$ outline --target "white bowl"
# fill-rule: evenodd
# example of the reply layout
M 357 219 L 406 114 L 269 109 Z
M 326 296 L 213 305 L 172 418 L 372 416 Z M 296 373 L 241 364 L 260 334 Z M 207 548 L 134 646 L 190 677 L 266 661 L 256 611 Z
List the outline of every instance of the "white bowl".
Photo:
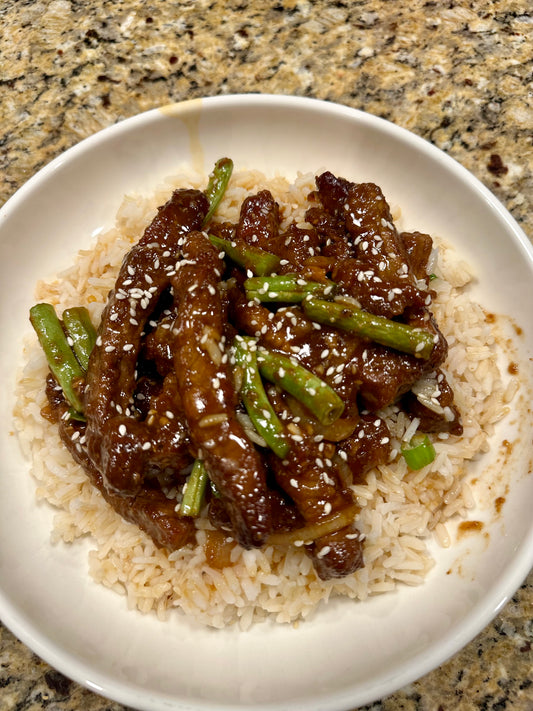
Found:
M 0 212 L 1 351 L 0 374 L 3 397 L 0 412 L 0 616 L 8 627 L 30 648 L 69 677 L 110 698 L 140 709 L 313 709 L 317 711 L 348 709 L 381 698 L 430 671 L 466 644 L 494 617 L 526 576 L 533 563 L 531 448 L 531 411 L 515 409 L 495 434 L 493 450 L 483 459 L 485 480 L 508 489 L 500 517 L 491 516 L 487 501 L 475 515 L 484 518 L 486 536 L 466 537 L 449 549 L 434 549 L 437 563 L 423 587 L 406 587 L 361 603 L 335 600 L 297 628 L 260 623 L 250 631 L 205 629 L 176 615 L 166 624 L 126 609 L 125 599 L 89 581 L 84 544 L 50 545 L 51 509 L 35 503 L 34 487 L 12 431 L 13 386 L 36 281 L 67 265 L 79 248 L 90 245 L 97 229 L 111 225 L 122 196 L 130 190 L 149 190 L 186 160 L 207 172 L 218 157 L 229 154 L 238 166 L 288 174 L 325 168 L 352 179 L 378 182 L 390 203 L 401 206 L 406 225 L 450 239 L 478 269 L 479 283 L 475 295 L 492 311 L 511 315 L 524 332 L 516 340 L 524 387 L 530 388 L 528 358 L 533 351 L 530 308 L 533 301 L 533 251 L 526 237 L 498 201 L 468 172 L 430 144 L 385 121 L 345 107 L 312 100 L 278 96 L 252 95 L 210 98 L 173 105 L 132 118 L 100 132 L 60 156 L 23 186 Z M 517 442 L 497 478 L 502 439 Z

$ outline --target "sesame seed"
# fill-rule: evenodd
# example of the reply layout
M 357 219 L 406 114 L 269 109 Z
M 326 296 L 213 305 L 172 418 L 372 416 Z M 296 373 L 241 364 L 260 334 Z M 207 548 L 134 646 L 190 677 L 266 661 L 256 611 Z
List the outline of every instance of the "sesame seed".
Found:
M 121 424 L 118 429 L 119 433 L 121 436 L 125 436 L 127 432 L 126 426 L 123 424 Z

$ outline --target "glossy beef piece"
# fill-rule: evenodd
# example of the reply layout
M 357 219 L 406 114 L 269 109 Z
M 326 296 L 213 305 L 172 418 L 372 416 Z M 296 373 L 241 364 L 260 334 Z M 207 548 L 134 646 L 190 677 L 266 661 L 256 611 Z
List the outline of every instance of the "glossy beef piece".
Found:
M 342 458 L 349 470 L 354 484 L 364 482 L 364 476 L 370 469 L 388 461 L 391 453 L 390 433 L 384 420 L 372 413 L 367 415 L 362 415 L 352 435 L 338 444 L 337 452 Z
M 351 258 L 338 261 L 332 266 L 331 278 L 344 292 L 357 300 L 361 308 L 370 313 L 391 319 L 402 314 L 408 306 L 416 305 L 421 307 L 425 304 L 426 294 L 421 292 L 414 284 L 407 281 L 400 281 L 401 277 L 391 279 L 383 274 L 379 265 L 370 264 L 358 258 Z
M 430 358 L 426 360 L 402 353 L 378 344 L 368 343 L 364 351 L 364 367 L 362 371 L 365 375 L 362 379 L 359 393 L 363 406 L 370 410 L 375 411 L 395 402 L 405 393 L 410 390 L 416 381 L 442 364 L 446 358 L 448 349 L 447 342 L 440 331 L 432 314 L 426 308 L 420 309 L 407 310 L 403 319 L 412 326 L 423 328 L 434 334 L 435 344 Z
M 427 267 L 433 247 L 433 241 L 430 235 L 416 231 L 414 232 L 403 232 L 399 235 L 405 249 L 412 271 L 418 279 L 426 279 L 428 276 L 427 271 Z
M 365 349 L 364 364 L 364 376 L 358 393 L 363 407 L 372 411 L 376 411 L 397 401 L 423 375 L 431 368 L 426 361 L 390 349 L 376 344 L 369 344 Z
M 279 227 L 280 219 L 279 207 L 268 190 L 264 190 L 245 199 L 241 207 L 239 221 L 236 227 L 235 236 L 237 240 L 241 240 L 247 244 L 277 253 L 280 245 Z
M 269 460 L 278 484 L 293 501 L 306 524 L 319 523 L 328 519 L 331 515 L 353 506 L 353 498 L 349 490 L 343 487 L 334 463 L 325 454 L 324 445 L 299 434 L 300 440 L 292 439 L 290 452 L 283 461 L 272 455 Z M 345 576 L 357 570 L 362 564 L 361 543 L 354 525 L 348 525 L 335 534 L 324 535 L 315 540 L 307 549 L 314 561 L 321 561 L 316 571 L 322 579 Z
M 163 377 L 173 371 L 173 355 L 171 349 L 173 341 L 171 330 L 177 314 L 174 312 L 159 320 L 156 327 L 149 333 L 146 336 L 143 344 L 142 355 L 144 359 L 153 363 L 158 373 Z
M 227 221 L 223 222 L 215 222 L 213 221 L 209 223 L 209 233 L 219 237 L 219 238 L 231 241 L 235 238 L 235 232 L 236 226 L 232 223 Z
M 316 179 L 319 197 L 324 207 L 339 223 L 339 233 L 344 230 L 346 240 L 355 254 L 342 258 L 337 248 L 337 260 L 331 277 L 351 295 L 359 300 L 362 307 L 371 312 L 389 318 L 402 314 L 407 306 L 423 306 L 426 294 L 417 287 L 414 276 L 410 270 L 406 249 L 395 228 L 388 205 L 379 187 L 372 183 L 353 184 L 325 172 Z
M 411 391 L 405 394 L 401 403 L 403 409 L 412 416 L 421 419 L 418 429 L 422 432 L 448 432 L 454 435 L 461 435 L 463 431 L 460 414 L 454 402 L 454 394 L 442 371 L 437 371 L 435 379 L 435 388 L 431 395 L 433 409 L 422 401 Z
M 279 246 L 276 253 L 283 261 L 277 273 L 288 273 L 295 272 L 303 276 L 309 260 L 320 254 L 320 248 L 321 240 L 318 234 L 314 229 L 302 228 L 292 224 L 281 237 Z
M 243 290 L 234 284 L 229 290 L 229 311 L 231 319 L 237 327 L 249 335 L 256 337 L 267 347 L 290 352 L 290 346 L 295 344 L 296 340 L 300 340 L 310 338 L 315 330 L 309 320 L 297 305 L 293 307 L 280 307 L 274 313 L 261 304 L 249 302 Z
M 145 466 L 145 476 L 150 477 L 157 477 L 161 482 L 170 485 L 174 476 L 186 470 L 194 462 L 191 453 L 191 442 L 178 391 L 176 374 L 172 372 L 165 377 L 160 391 L 156 396 L 151 398 L 146 423 L 151 433 L 151 444 L 150 457 Z
M 276 489 L 270 489 L 269 494 L 272 517 L 272 532 L 286 532 L 295 530 L 304 526 L 305 522 L 295 506 L 290 502 Z M 210 523 L 216 528 L 228 532 L 232 530 L 231 522 L 226 507 L 220 498 L 213 497 L 209 502 L 208 515 Z
M 173 353 L 179 393 L 191 438 L 197 454 L 201 456 L 228 512 L 235 536 L 243 547 L 259 546 L 264 543 L 272 527 L 271 514 L 265 468 L 260 456 L 245 434 L 236 416 L 237 397 L 229 368 L 224 335 L 226 317 L 219 291 L 222 262 L 217 251 L 202 232 L 190 232 L 183 246 L 183 263 L 171 280 L 179 313 L 173 332 L 175 338 Z
M 310 557 L 317 575 L 323 580 L 344 577 L 364 566 L 363 537 L 357 528 L 353 525 L 323 536 L 311 545 L 306 547 L 306 552 Z
M 337 177 L 327 170 L 316 178 L 317 196 L 324 208 L 330 215 L 341 223 L 344 223 L 345 212 L 350 193 L 353 183 L 341 177 Z
M 87 445 L 90 458 L 103 477 L 104 483 L 109 490 L 131 496 L 139 493 L 143 483 L 146 465 L 150 458 L 151 436 L 134 417 L 132 411 L 137 362 L 141 345 L 141 335 L 163 292 L 167 289 L 183 237 L 190 230 L 201 226 L 208 207 L 207 199 L 202 192 L 194 190 L 176 190 L 166 204 L 162 206 L 138 243 L 125 257 L 114 288 L 109 297 L 98 332 L 98 340 L 91 356 L 87 377 L 85 409 L 87 420 Z
M 85 440 L 86 429 L 84 423 L 75 422 L 65 417 L 69 408 L 60 389 L 51 375 L 47 379 L 46 391 L 52 418 L 58 425 L 60 437 L 73 457 L 84 469 L 90 481 L 102 494 L 105 499 L 119 515 L 129 522 L 134 524 L 150 536 L 157 546 L 171 550 L 176 550 L 195 540 L 195 527 L 192 519 L 180 516 L 175 510 L 176 501 L 166 498 L 161 489 L 144 487 L 136 497 L 125 497 L 111 491 L 105 486 L 102 476 L 88 455 Z
M 339 220 L 329 213 L 321 206 L 316 205 L 309 208 L 306 212 L 306 221 L 310 223 L 314 228 L 320 239 L 320 250 L 322 255 L 331 259 L 331 265 L 342 259 L 353 258 L 357 256 L 357 249 L 346 236 L 343 225 Z

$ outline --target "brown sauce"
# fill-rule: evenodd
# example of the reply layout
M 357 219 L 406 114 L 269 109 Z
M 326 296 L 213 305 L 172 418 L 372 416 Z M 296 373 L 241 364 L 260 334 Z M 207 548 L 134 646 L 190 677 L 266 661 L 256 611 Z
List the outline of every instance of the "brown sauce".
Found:
M 470 521 L 464 521 L 459 524 L 458 529 L 458 539 L 462 536 L 470 533 L 474 533 L 481 532 L 484 526 L 483 522 L 475 520 Z
M 495 499 L 494 505 L 497 513 L 499 514 L 506 500 L 505 497 L 500 496 Z

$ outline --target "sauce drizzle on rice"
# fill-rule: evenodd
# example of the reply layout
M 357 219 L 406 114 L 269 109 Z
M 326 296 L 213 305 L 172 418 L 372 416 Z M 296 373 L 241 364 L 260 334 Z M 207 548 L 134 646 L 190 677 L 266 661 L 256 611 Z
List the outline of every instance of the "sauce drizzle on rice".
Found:
M 220 555 L 213 553 L 213 525 L 205 516 L 195 520 L 195 542 L 172 552 L 157 547 L 147 535 L 115 513 L 62 446 L 55 426 L 41 417 L 38 410 L 45 405 L 43 385 L 47 369 L 42 355 L 32 343 L 20 382 L 16 418 L 20 439 L 32 462 L 32 471 L 38 482 L 38 495 L 57 507 L 53 535 L 68 542 L 90 532 L 96 544 L 88 559 L 92 578 L 128 596 L 129 604 L 144 612 L 155 611 L 162 618 L 175 606 L 204 623 L 218 628 L 237 621 L 243 627 L 270 616 L 282 623 L 305 617 L 322 601 L 335 594 L 358 599 L 394 589 L 398 582 L 419 585 L 433 565 L 426 543 L 433 532 L 443 545 L 450 543 L 446 523 L 452 516 L 464 516 L 474 503 L 465 481 L 465 464 L 486 448 L 492 425 L 505 414 L 504 387 L 495 361 L 495 338 L 480 306 L 468 300 L 468 268 L 442 243 L 439 262 L 430 268 L 438 278 L 431 281 L 432 311 L 450 345 L 445 367 L 458 410 L 467 415 L 462 436 L 445 431 L 433 436 L 435 459 L 421 470 L 410 470 L 401 454 L 402 445 L 415 434 L 421 419 L 388 402 L 364 426 L 372 428 L 374 420 L 386 423 L 387 432 L 379 434 L 389 455 L 385 461 L 371 462 L 369 470 L 344 481 L 360 509 L 356 517 L 357 535 L 364 539 L 364 567 L 339 579 L 321 580 L 312 564 L 330 553 L 323 544 L 311 559 L 303 546 L 264 545 L 260 548 L 247 549 L 225 535 Z M 116 226 L 100 237 L 94 249 L 80 253 L 74 265 L 52 282 L 39 284 L 37 298 L 53 303 L 58 309 L 86 304 L 94 323 L 99 323 L 108 293 L 113 287 L 123 257 L 153 218 L 155 208 L 168 199 L 168 184 L 150 199 L 127 197 L 118 213 Z M 301 232 L 292 233 L 308 248 L 307 231 L 311 233 L 306 196 L 315 190 L 314 176 L 300 176 L 292 186 L 280 178 L 269 180 L 255 171 L 235 174 L 217 213 L 216 221 L 238 223 L 243 200 L 266 190 L 283 208 L 278 220 L 282 234 L 296 224 Z M 282 314 L 294 330 L 303 326 L 298 307 L 281 305 Z M 182 175 L 173 183 L 198 189 L 205 181 Z M 321 445 L 330 440 L 318 440 L 315 461 L 331 459 Z M 170 485 L 165 492 L 176 503 L 182 491 Z M 387 309 L 399 294 L 386 295 L 381 299 Z M 471 352 L 476 352 L 477 369 L 467 367 Z M 290 446 L 298 448 L 298 421 Z M 340 463 L 351 453 L 338 447 Z M 339 373 L 331 372 L 332 386 Z M 391 230 L 388 219 L 382 230 Z

